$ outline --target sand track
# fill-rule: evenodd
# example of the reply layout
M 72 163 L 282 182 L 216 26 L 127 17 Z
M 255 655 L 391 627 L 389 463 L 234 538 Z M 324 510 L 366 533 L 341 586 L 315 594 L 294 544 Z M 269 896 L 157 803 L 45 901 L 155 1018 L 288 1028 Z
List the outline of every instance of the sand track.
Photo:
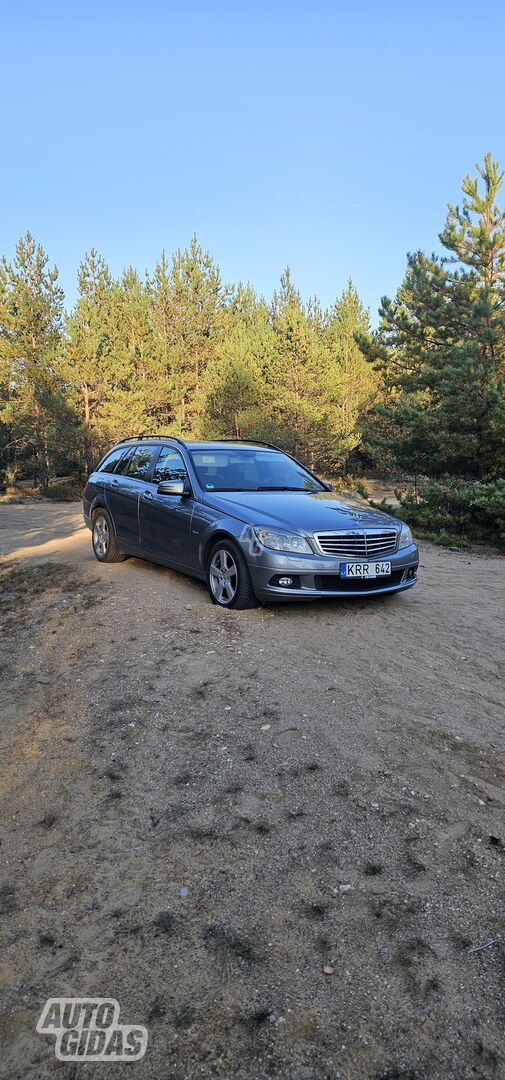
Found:
M 314 1080 L 321 1078 L 485 1078 L 504 1075 L 503 1017 L 505 1004 L 504 817 L 505 560 L 491 552 L 455 553 L 422 543 L 420 583 L 396 598 L 267 607 L 244 613 L 221 612 L 211 605 L 204 586 L 136 559 L 110 567 L 95 562 L 77 505 L 0 506 L 1 702 L 2 876 L 0 882 L 0 1073 L 11 1078 L 124 1076 L 124 1066 L 56 1064 L 52 1040 L 36 1034 L 35 1024 L 48 996 L 115 996 L 120 1002 L 123 1022 L 144 1022 L 150 1031 L 147 1057 L 128 1069 L 132 1077 L 179 1080 L 203 1077 Z M 495 939 L 500 942 L 477 953 L 470 949 Z

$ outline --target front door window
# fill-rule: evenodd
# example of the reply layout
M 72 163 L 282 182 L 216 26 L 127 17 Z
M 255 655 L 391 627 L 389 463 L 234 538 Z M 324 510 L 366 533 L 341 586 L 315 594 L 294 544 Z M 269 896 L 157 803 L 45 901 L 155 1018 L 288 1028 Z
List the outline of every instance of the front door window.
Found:
M 181 454 L 176 450 L 169 446 L 163 446 L 160 452 L 153 474 L 153 483 L 159 483 L 162 481 L 186 481 L 187 477 L 187 470 Z

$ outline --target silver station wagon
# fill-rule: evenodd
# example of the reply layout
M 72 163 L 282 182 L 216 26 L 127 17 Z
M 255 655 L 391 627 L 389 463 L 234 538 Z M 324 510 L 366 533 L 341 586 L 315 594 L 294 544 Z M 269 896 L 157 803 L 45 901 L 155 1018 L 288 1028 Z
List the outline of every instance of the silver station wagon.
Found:
M 84 520 L 91 530 L 94 554 L 100 562 L 117 562 L 131 555 L 159 563 L 206 581 L 212 601 L 224 607 L 242 609 L 267 601 L 308 600 L 321 597 L 366 596 L 408 589 L 416 583 L 419 555 L 409 527 L 397 519 L 351 499 L 343 499 L 293 457 L 272 445 L 247 441 L 192 442 L 172 437 L 138 437 L 123 440 L 110 450 L 90 476 L 84 494 Z

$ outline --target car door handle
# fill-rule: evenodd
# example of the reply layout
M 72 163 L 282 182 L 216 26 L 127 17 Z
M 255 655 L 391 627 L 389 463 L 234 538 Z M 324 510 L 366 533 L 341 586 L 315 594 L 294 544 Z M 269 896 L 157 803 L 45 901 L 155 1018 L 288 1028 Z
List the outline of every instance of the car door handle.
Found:
M 148 490 L 147 490 L 143 492 L 143 494 L 144 498 L 152 500 L 153 498 L 153 493 Z
M 117 479 L 112 479 L 111 482 L 112 485 L 118 486 L 119 482 Z

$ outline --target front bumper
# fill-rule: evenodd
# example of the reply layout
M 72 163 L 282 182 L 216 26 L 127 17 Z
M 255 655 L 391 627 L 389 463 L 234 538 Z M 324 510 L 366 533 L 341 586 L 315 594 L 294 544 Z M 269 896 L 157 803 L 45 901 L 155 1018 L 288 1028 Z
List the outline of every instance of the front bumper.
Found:
M 360 561 L 335 559 L 322 556 L 278 553 L 264 549 L 256 559 L 248 554 L 247 561 L 256 596 L 263 601 L 272 600 L 281 601 L 305 600 L 327 597 L 369 596 L 394 592 L 412 587 L 416 583 L 419 558 L 417 546 L 413 544 L 387 557 L 391 564 L 391 575 L 370 579 L 366 583 L 358 580 L 340 578 L 340 561 Z M 293 580 L 293 586 L 282 586 L 277 583 L 280 576 L 290 576 Z

